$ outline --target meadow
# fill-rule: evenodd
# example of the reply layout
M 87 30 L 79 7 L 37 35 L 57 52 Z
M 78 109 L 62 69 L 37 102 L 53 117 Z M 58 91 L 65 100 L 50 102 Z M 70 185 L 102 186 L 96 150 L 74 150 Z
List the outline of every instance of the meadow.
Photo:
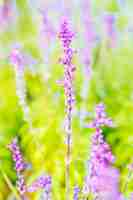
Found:
M 70 1 L 66 0 L 62 1 L 49 0 L 45 1 L 41 0 L 4 0 L 0 2 L 0 22 L 1 26 L 0 31 L 0 200 L 96 200 L 132 200 L 133 185 L 132 181 L 133 147 L 133 67 L 132 65 L 133 49 L 132 43 L 133 41 L 133 4 L 132 0 L 123 1 L 109 0 L 74 0 Z M 111 153 L 116 158 L 113 163 L 107 160 L 112 177 L 115 169 L 119 175 L 115 177 L 117 180 L 111 188 L 107 189 L 105 196 L 100 193 L 99 184 L 92 192 L 93 185 L 89 183 L 87 192 L 84 191 L 85 181 L 85 177 L 89 176 L 89 168 L 92 157 L 92 139 L 95 134 L 95 129 L 100 132 L 101 129 L 105 142 L 110 145 Z M 14 161 L 12 155 L 13 151 L 10 145 L 14 139 L 23 155 L 24 163 L 22 174 L 28 187 L 41 176 L 51 178 L 50 187 L 44 188 L 36 183 L 37 187 L 34 192 L 26 190 L 23 195 L 20 188 L 16 185 L 16 181 L 20 179 L 21 169 L 16 173 L 17 169 Z M 103 120 L 108 116 L 107 120 L 112 119 L 113 126 L 107 121 L 97 122 L 91 127 L 87 125 L 97 117 Z M 113 191 L 117 184 L 119 194 L 115 196 L 111 195 L 109 191 Z M 103 189 L 109 179 L 105 177 Z M 102 109 L 99 111 L 95 113 L 95 109 Z M 101 165 L 98 165 L 98 170 L 100 170 Z

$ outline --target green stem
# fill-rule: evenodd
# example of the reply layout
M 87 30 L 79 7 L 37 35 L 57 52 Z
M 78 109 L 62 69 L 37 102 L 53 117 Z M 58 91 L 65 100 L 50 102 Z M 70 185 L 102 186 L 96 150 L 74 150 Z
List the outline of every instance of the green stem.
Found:
M 17 200 L 22 200 L 17 191 L 14 187 L 10 180 L 6 174 L 1 168 L 0 166 L 0 171 L 7 185 L 12 192 L 15 196 Z
M 123 193 L 125 193 L 127 189 L 129 181 L 132 175 L 132 171 L 130 170 L 127 176 L 127 179 L 124 185 L 123 189 Z

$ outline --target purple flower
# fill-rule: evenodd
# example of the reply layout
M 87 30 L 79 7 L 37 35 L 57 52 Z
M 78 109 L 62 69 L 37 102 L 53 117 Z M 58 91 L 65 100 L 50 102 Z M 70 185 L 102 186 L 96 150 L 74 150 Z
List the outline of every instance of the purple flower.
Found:
M 74 32 L 71 31 L 69 25 L 68 20 L 65 18 L 64 18 L 60 28 L 59 38 L 61 39 L 62 44 L 64 48 L 64 52 L 66 50 L 71 50 L 70 46 L 73 38 L 74 36 Z
M 95 133 L 92 137 L 92 141 L 90 159 L 88 163 L 88 175 L 85 180 L 85 184 L 83 188 L 83 192 L 89 193 L 92 192 L 92 193 L 100 195 L 102 199 L 107 199 L 109 200 L 118 199 L 119 195 L 119 189 L 118 185 L 119 181 L 119 175 L 118 170 L 117 170 L 111 166 L 114 164 L 115 158 L 112 153 L 111 150 L 110 146 L 106 143 L 102 134 L 102 130 L 101 128 L 105 125 L 111 127 L 113 126 L 112 119 L 108 118 L 106 112 L 105 114 L 105 109 L 104 105 L 101 103 L 96 106 L 96 114 L 95 118 L 91 124 L 88 126 L 95 129 Z M 108 180 L 108 184 L 106 184 L 107 182 Z
M 16 184 L 18 190 L 20 194 L 20 196 L 25 197 L 25 193 L 29 192 L 30 193 L 35 192 L 40 189 L 44 190 L 48 196 L 50 195 L 51 187 L 51 177 L 49 176 L 44 176 L 44 175 L 39 177 L 29 186 L 26 185 L 24 175 L 23 173 L 26 168 L 27 170 L 27 164 L 25 163 L 19 147 L 18 144 L 17 138 L 14 138 L 12 142 L 8 145 L 8 149 L 10 150 L 12 154 L 12 158 L 15 163 L 15 167 L 17 175 L 17 179 Z
M 24 68 L 24 64 L 23 66 L 24 62 L 24 59 L 22 55 L 19 50 L 20 49 L 14 48 L 11 53 L 10 56 L 11 65 L 12 63 L 16 68 L 16 69 L 22 72 L 23 72 Z
M 27 188 L 25 182 L 24 176 L 21 174 L 18 175 L 18 181 L 17 179 L 16 185 L 20 194 L 20 195 L 24 195 L 27 191 Z
M 116 43 L 116 28 L 115 23 L 116 19 L 114 15 L 110 14 L 106 14 L 104 17 L 104 21 L 105 31 L 106 34 L 108 39 L 109 39 L 109 47 L 115 47 Z
M 25 170 L 26 164 L 23 159 L 23 157 L 21 153 L 20 149 L 18 145 L 18 141 L 17 138 L 14 138 L 11 144 L 8 145 L 8 149 L 10 150 L 12 154 L 12 158 L 15 163 L 15 168 L 17 173 L 21 173 L 20 172 Z
M 32 126 L 31 123 L 29 107 L 27 106 L 26 99 L 26 89 L 24 77 L 24 66 L 26 63 L 24 55 L 21 54 L 18 48 L 14 48 L 11 53 L 10 56 L 10 61 L 11 63 L 14 67 L 16 75 L 16 93 L 19 99 L 19 103 L 23 110 L 25 122 L 26 121 L 30 123 L 30 126 Z
M 82 18 L 84 26 L 84 33 L 85 39 L 87 43 L 86 44 L 87 47 L 92 47 L 93 43 L 94 43 L 96 38 L 96 34 L 94 30 L 93 21 L 92 14 L 91 10 L 92 12 L 92 1 L 90 0 L 83 0 L 81 4 L 82 12 Z
M 18 145 L 18 141 L 17 138 L 14 138 L 12 142 L 10 142 L 12 143 L 8 145 L 8 149 L 10 150 L 12 154 L 12 158 L 15 164 L 15 167 L 17 175 L 17 180 L 16 184 L 19 192 L 21 196 L 22 195 L 26 192 L 26 186 L 23 174 L 22 174 L 25 169 L 26 169 L 27 165 L 24 161 L 22 154 Z
M 64 52 L 64 57 L 60 60 L 61 62 L 64 66 L 64 78 L 62 82 L 64 86 L 64 89 L 66 98 L 66 102 L 67 118 L 67 129 L 70 130 L 71 128 L 71 117 L 74 101 L 75 103 L 75 98 L 73 89 L 73 85 L 74 73 L 76 69 L 72 62 L 74 51 L 71 47 L 71 43 L 74 36 L 74 32 L 71 31 L 70 26 L 66 18 L 62 22 L 59 35 L 60 40 L 61 40 Z
M 97 105 L 96 108 L 96 116 L 92 123 L 88 124 L 88 127 L 91 128 L 99 128 L 105 126 L 114 127 L 113 123 L 112 122 L 111 118 L 107 117 L 105 111 L 105 106 L 101 103 Z
M 5 0 L 7 1 L 3 2 L 3 5 L 0 6 L 0 22 L 1 26 L 4 25 L 8 24 L 9 23 L 11 18 L 12 18 L 13 15 L 11 14 L 13 14 L 12 9 L 12 7 L 10 1 Z
M 22 53 L 20 49 L 20 45 L 18 43 L 17 45 L 16 43 L 15 48 L 13 48 L 11 52 L 9 58 L 11 63 L 15 68 L 17 74 L 18 71 L 20 75 L 21 73 L 21 76 L 24 72 L 25 66 L 30 69 L 31 72 L 34 73 L 36 72 L 35 68 L 35 64 L 36 65 L 38 64 L 36 60 L 30 55 L 25 53 Z
M 131 193 L 130 196 L 130 200 L 133 200 L 133 193 Z
M 72 31 L 71 30 L 70 26 L 66 18 L 64 18 L 60 28 L 59 37 L 61 41 L 64 53 L 64 57 L 60 59 L 61 62 L 64 66 L 64 77 L 62 83 L 64 87 L 65 98 L 66 108 L 66 125 L 65 123 L 66 137 L 67 150 L 66 155 L 66 199 L 70 199 L 70 172 L 71 148 L 71 144 L 72 126 L 72 116 L 73 106 L 75 101 L 75 97 L 73 89 L 73 82 L 75 73 L 74 73 L 76 69 L 72 62 L 74 51 L 71 47 L 71 43 L 74 36 L 74 32 Z
M 31 184 L 32 185 L 28 187 L 27 190 L 29 192 L 34 192 L 38 190 L 38 189 L 42 189 L 48 192 L 50 192 L 51 188 L 52 181 L 51 183 L 51 177 L 49 176 L 41 176 Z
M 114 199 L 118 200 L 120 196 L 119 187 L 119 171 L 112 167 L 108 167 L 100 165 L 99 166 L 99 170 L 98 168 L 97 173 L 96 175 L 91 177 L 89 182 L 92 192 L 98 194 L 99 199 L 103 199 L 114 200 Z
M 48 39 L 52 39 L 53 37 L 54 35 L 55 37 L 55 30 L 52 23 L 51 22 L 48 16 L 48 14 L 46 10 L 45 8 L 45 10 L 41 10 L 42 18 L 42 32 L 44 36 Z
M 111 148 L 109 146 L 104 140 L 102 133 L 102 131 L 101 127 L 104 125 L 106 125 L 112 127 L 112 120 L 106 116 L 105 109 L 104 105 L 101 103 L 96 106 L 96 117 L 92 124 L 92 127 L 95 128 L 95 133 L 92 138 L 92 142 L 91 159 L 91 164 L 93 168 L 93 171 L 96 167 L 96 172 L 100 164 L 101 165 L 105 165 L 110 166 L 110 164 L 113 164 L 115 160 L 114 157 L 111 152 Z
M 78 196 L 79 198 L 80 188 L 77 186 L 75 186 L 74 189 L 74 193 L 73 200 L 78 200 L 79 199 Z

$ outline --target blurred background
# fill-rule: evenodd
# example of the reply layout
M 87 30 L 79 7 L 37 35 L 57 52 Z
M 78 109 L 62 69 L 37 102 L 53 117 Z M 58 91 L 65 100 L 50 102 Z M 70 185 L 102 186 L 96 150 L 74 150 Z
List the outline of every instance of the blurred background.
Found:
M 75 87 L 76 102 L 73 114 L 73 135 L 72 154 L 71 177 L 71 185 L 72 189 L 76 185 L 82 186 L 86 170 L 86 163 L 89 157 L 90 145 L 90 138 L 94 131 L 87 129 L 86 124 L 93 118 L 94 112 L 94 107 L 96 103 L 103 102 L 106 106 L 107 113 L 113 120 L 115 124 L 115 128 L 111 129 L 104 128 L 104 134 L 106 139 L 111 146 L 113 152 L 116 157 L 116 165 L 119 169 L 121 173 L 121 187 L 125 180 L 128 171 L 127 166 L 132 161 L 133 149 L 133 64 L 133 48 L 132 44 L 133 40 L 133 0 L 85 0 L 63 0 L 58 1 L 54 0 L 0 0 L 0 200 L 11 200 L 15 199 L 14 195 L 5 176 L 9 179 L 11 184 L 15 187 L 16 175 L 10 153 L 7 146 L 16 135 L 19 139 L 19 141 L 25 160 L 29 163 L 29 168 L 26 174 L 27 183 L 31 183 L 36 177 L 42 173 L 50 174 L 52 177 L 52 199 L 57 200 L 63 200 L 65 195 L 65 139 L 64 122 L 65 116 L 64 93 L 63 88 L 57 85 L 57 81 L 63 77 L 63 67 L 59 62 L 62 52 L 61 44 L 58 38 L 62 16 L 67 16 L 75 33 L 72 46 L 76 51 L 73 62 L 77 69 L 76 71 L 74 87 Z M 24 61 L 25 101 L 30 113 L 30 123 L 32 123 L 32 129 L 30 129 L 29 123 L 24 120 L 24 115 L 23 110 L 19 103 L 19 99 L 16 93 L 16 77 L 14 67 L 11 63 L 9 57 L 13 48 L 17 48 L 23 56 Z M 41 191 L 33 195 L 31 199 L 40 199 Z M 128 188 L 129 192 L 133 190 L 133 185 L 131 182 Z

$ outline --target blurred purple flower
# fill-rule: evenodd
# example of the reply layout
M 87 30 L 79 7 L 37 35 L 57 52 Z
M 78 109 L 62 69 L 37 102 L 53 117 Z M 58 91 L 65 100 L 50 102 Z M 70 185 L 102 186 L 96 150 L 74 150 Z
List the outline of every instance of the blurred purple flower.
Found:
M 74 73 L 76 69 L 72 62 L 74 51 L 71 47 L 71 43 L 74 36 L 74 32 L 72 31 L 71 30 L 70 25 L 68 22 L 67 18 L 64 18 L 61 24 L 59 35 L 59 39 L 61 40 L 64 53 L 64 57 L 60 59 L 60 61 L 64 66 L 64 77 L 62 83 L 64 87 L 65 98 L 66 108 L 66 124 L 65 122 L 66 138 L 67 149 L 66 156 L 66 199 L 70 199 L 70 167 L 71 157 L 70 159 L 71 153 L 71 144 L 72 126 L 72 113 L 75 100 L 75 97 L 73 89 L 73 82 L 75 73 Z
M 27 188 L 25 183 L 24 176 L 22 174 L 18 174 L 17 179 L 18 177 L 17 183 L 16 181 L 16 185 L 21 196 L 22 194 L 22 196 L 27 192 Z
M 115 158 L 112 153 L 110 147 L 105 141 L 102 134 L 102 126 L 106 125 L 107 126 L 111 127 L 113 126 L 112 119 L 108 118 L 105 112 L 105 108 L 103 104 L 101 103 L 96 106 L 96 116 L 92 123 L 88 126 L 95 129 L 95 133 L 92 138 L 92 143 L 91 148 L 90 159 L 88 163 L 88 174 L 85 180 L 85 184 L 83 188 L 83 192 L 85 193 L 89 193 L 91 192 L 95 194 L 102 195 L 102 199 L 106 199 L 111 200 L 116 199 L 120 196 L 119 189 L 119 175 L 118 170 L 117 170 L 111 166 L 114 164 Z M 106 185 L 107 181 L 108 179 L 108 185 L 107 183 Z
M 55 29 L 48 16 L 47 10 L 45 9 L 43 10 L 41 10 L 42 20 L 42 33 L 46 39 L 51 39 L 55 36 L 56 32 Z
M 130 196 L 130 200 L 133 200 L 133 193 L 131 193 Z
M 12 143 L 8 145 L 8 149 L 10 150 L 12 154 L 12 158 L 15 163 L 15 167 L 17 173 L 18 171 L 18 173 L 25 170 L 26 164 L 23 159 L 23 158 L 22 154 L 18 145 L 18 141 L 17 138 L 14 138 L 12 142 L 10 142 Z
M 114 48 L 116 45 L 116 19 L 115 15 L 111 14 L 108 14 L 108 13 L 104 15 L 104 22 L 105 32 L 107 37 L 109 41 L 109 47 Z
M 12 154 L 12 158 L 15 163 L 15 167 L 17 175 L 17 178 L 16 185 L 21 197 L 22 196 L 25 200 L 25 193 L 29 192 L 30 193 L 35 192 L 40 189 L 43 189 L 47 194 L 48 197 L 50 195 L 51 187 L 51 177 L 49 176 L 44 176 L 44 175 L 39 177 L 29 186 L 27 186 L 25 182 L 24 173 L 23 175 L 24 170 L 28 169 L 28 165 L 25 162 L 23 158 L 22 154 L 20 150 L 20 147 L 18 146 L 18 142 L 17 138 L 14 138 L 12 142 L 8 145 L 8 149 L 10 150 Z
M 20 150 L 20 147 L 18 146 L 18 142 L 17 138 L 14 138 L 12 142 L 8 145 L 8 149 L 10 150 L 12 154 L 12 158 L 15 164 L 15 167 L 17 175 L 17 180 L 16 184 L 19 192 L 21 194 L 19 195 L 24 195 L 24 194 L 26 191 L 26 186 L 23 174 L 22 174 L 24 170 L 25 170 L 27 165 L 24 161 L 22 154 Z
M 10 56 L 10 61 L 11 63 L 14 67 L 16 75 L 16 93 L 19 99 L 19 103 L 23 110 L 24 116 L 24 120 L 28 122 L 30 125 L 31 126 L 32 126 L 31 121 L 30 115 L 29 108 L 27 105 L 26 100 L 26 89 L 24 77 L 24 66 L 26 62 L 25 63 L 25 59 L 23 55 L 20 51 L 19 48 L 14 48 L 11 53 Z
M 74 189 L 74 193 L 73 200 L 78 200 L 79 198 L 80 188 L 77 186 L 75 186 Z
M 23 72 L 24 68 L 24 59 L 22 55 L 18 49 L 16 48 L 14 48 L 11 53 L 10 56 L 11 65 L 12 63 L 16 68 L 18 70 L 21 72 Z
M 50 176 L 39 176 L 41 177 L 37 178 L 38 179 L 34 181 L 27 189 L 28 192 L 34 192 L 40 189 L 42 189 L 48 192 L 49 193 L 51 189 L 51 183 L 52 185 L 51 178 Z
M 9 22 L 9 21 L 12 16 L 12 12 L 11 5 L 10 1 L 6 0 L 7 1 L 3 2 L 3 4 L 0 8 L 0 24 L 3 25 Z
M 81 96 L 83 100 L 83 103 L 81 107 L 80 114 L 80 125 L 83 126 L 84 124 L 85 116 L 84 111 L 86 108 L 85 109 L 85 104 L 87 100 L 89 92 L 90 84 L 90 80 L 92 76 L 92 64 L 93 58 L 92 51 L 94 46 L 96 42 L 96 34 L 94 28 L 94 24 L 92 14 L 92 1 L 90 0 L 84 0 L 82 1 L 81 2 L 81 18 L 83 26 L 83 35 L 84 47 L 81 51 L 80 53 L 82 64 L 83 62 L 83 82 L 81 90 Z
M 67 124 L 66 128 L 69 130 L 71 130 L 71 117 L 74 101 L 75 103 L 75 98 L 73 90 L 73 85 L 74 73 L 76 69 L 72 62 L 74 51 L 70 46 L 73 38 L 74 36 L 74 32 L 71 31 L 70 28 L 69 24 L 66 18 L 62 22 L 59 35 L 60 40 L 61 40 L 64 52 L 64 57 L 60 60 L 61 62 L 64 66 L 64 78 L 62 82 L 63 86 L 64 84 L 64 89 L 66 98 L 66 102 L 67 116 Z
M 88 128 L 99 128 L 105 126 L 114 127 L 113 123 L 111 119 L 112 118 L 107 117 L 106 113 L 105 112 L 105 108 L 104 104 L 101 103 L 97 105 L 96 108 L 96 116 L 94 120 L 89 125 L 88 123 Z
M 97 173 L 96 175 L 91 177 L 89 182 L 91 187 L 92 191 L 93 192 L 97 194 L 98 194 L 98 199 L 117 200 L 120 198 L 119 185 L 119 174 L 118 170 L 110 166 L 106 167 L 106 166 L 99 165 L 99 170 L 98 168 Z

